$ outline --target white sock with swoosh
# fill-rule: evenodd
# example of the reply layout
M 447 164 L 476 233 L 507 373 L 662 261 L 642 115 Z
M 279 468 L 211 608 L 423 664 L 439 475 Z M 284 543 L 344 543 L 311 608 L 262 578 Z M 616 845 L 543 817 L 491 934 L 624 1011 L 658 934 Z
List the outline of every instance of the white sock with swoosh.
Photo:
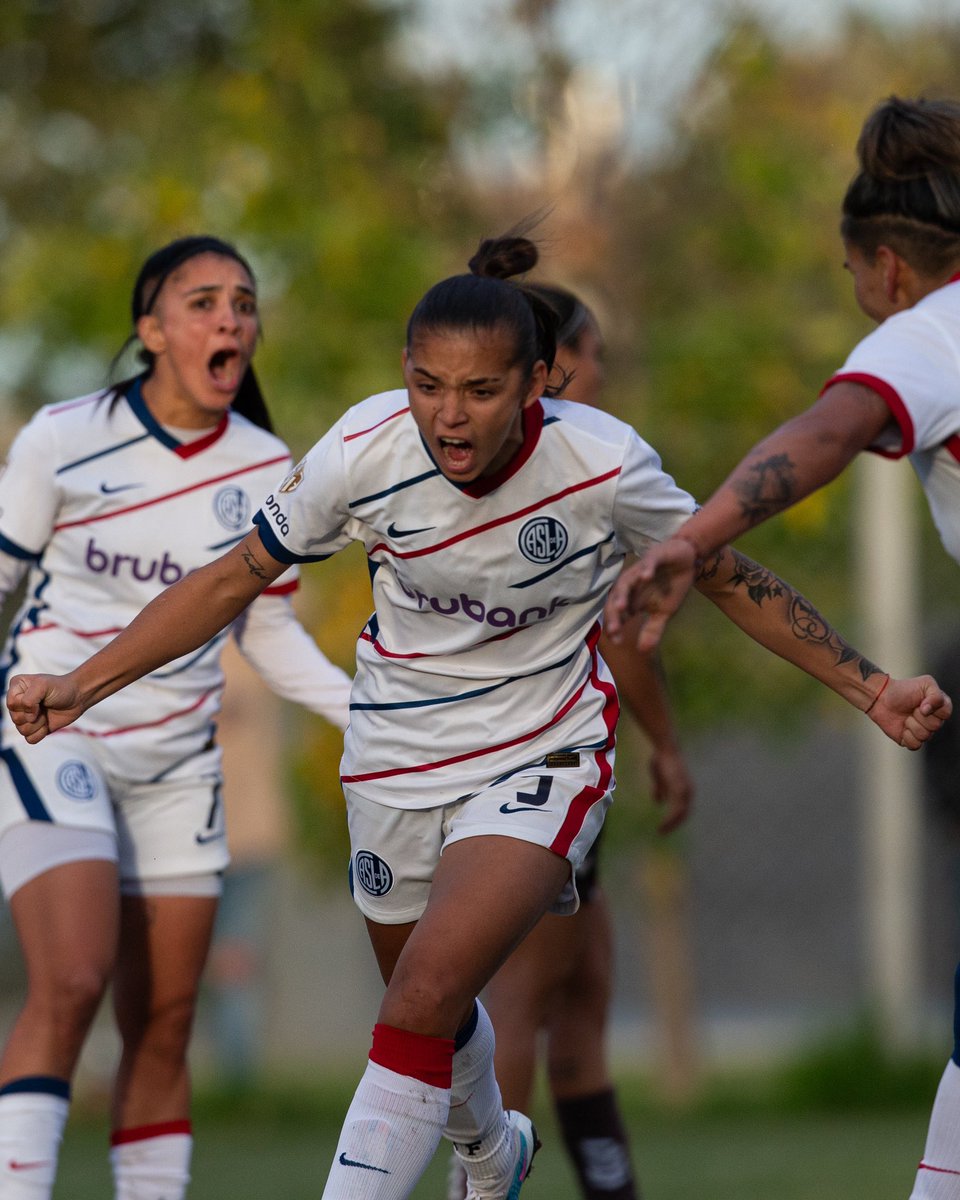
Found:
M 49 1200 L 54 1186 L 60 1144 L 69 1108 L 69 1100 L 42 1092 L 18 1091 L 0 1096 L 0 1194 L 4 1200 Z
M 449 1110 L 450 1090 L 392 1070 L 369 1060 L 344 1122 L 334 1159 L 323 1193 L 323 1200 L 403 1200 L 410 1195 L 437 1150 Z

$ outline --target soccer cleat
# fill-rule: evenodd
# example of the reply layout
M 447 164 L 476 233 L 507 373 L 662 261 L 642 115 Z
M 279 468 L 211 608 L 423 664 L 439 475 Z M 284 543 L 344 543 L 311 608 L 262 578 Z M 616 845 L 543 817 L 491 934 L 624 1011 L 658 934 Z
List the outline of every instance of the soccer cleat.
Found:
M 499 1183 L 492 1183 L 485 1182 L 481 1185 L 474 1184 L 468 1177 L 468 1187 L 465 1200 L 517 1200 L 523 1183 L 531 1171 L 533 1158 L 541 1145 L 535 1127 L 530 1119 L 523 1114 L 512 1110 L 506 1110 L 507 1124 L 513 1128 L 516 1144 L 516 1160 L 508 1175 Z

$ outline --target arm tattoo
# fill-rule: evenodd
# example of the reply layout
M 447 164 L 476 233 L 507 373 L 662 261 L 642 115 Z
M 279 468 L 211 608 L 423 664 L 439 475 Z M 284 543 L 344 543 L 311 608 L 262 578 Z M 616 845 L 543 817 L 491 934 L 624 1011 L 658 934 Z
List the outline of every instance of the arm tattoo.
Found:
M 735 569 L 730 581 L 734 588 L 744 585 L 751 600 L 760 608 L 767 600 L 783 598 L 787 604 L 791 631 L 798 640 L 821 644 L 832 651 L 838 666 L 849 662 L 855 664 L 863 681 L 876 674 L 884 674 L 881 669 L 854 649 L 828 623 L 809 600 L 766 568 L 754 562 L 731 548 Z
M 747 468 L 747 478 L 737 478 L 733 486 L 740 500 L 741 513 L 753 525 L 788 507 L 794 502 L 796 485 L 794 474 L 794 464 L 788 455 L 780 453 L 752 464 Z
M 258 561 L 250 549 L 245 549 L 242 553 L 242 557 L 247 566 L 249 573 L 254 576 L 261 579 L 268 580 L 269 578 L 266 571 Z

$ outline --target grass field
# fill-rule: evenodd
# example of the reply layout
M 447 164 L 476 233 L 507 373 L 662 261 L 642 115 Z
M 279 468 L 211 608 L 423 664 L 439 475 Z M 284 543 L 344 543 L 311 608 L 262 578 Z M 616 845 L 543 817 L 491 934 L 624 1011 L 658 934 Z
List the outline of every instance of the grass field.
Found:
M 645 1104 L 636 1109 L 625 1087 L 634 1154 L 648 1200 L 907 1200 L 923 1144 L 929 1103 L 898 1106 L 892 1111 L 858 1108 L 827 1112 L 769 1111 L 761 1104 L 750 1103 L 737 1111 L 705 1111 L 672 1115 Z M 335 1090 L 323 1097 L 300 1098 L 279 1095 L 242 1105 L 200 1099 L 195 1120 L 197 1138 L 190 1200 L 273 1200 L 318 1200 L 348 1095 Z M 112 1194 L 106 1160 L 106 1121 L 89 1113 L 72 1120 L 64 1143 L 56 1200 L 103 1200 Z M 536 1114 L 545 1144 L 524 1193 L 524 1200 L 564 1200 L 577 1194 L 549 1112 L 541 1106 Z M 447 1149 L 443 1147 L 414 1194 L 417 1200 L 443 1200 Z

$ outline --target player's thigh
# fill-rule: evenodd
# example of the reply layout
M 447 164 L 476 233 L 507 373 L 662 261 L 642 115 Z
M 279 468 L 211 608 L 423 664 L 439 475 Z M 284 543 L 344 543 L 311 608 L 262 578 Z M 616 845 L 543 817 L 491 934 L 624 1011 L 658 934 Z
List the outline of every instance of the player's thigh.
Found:
M 73 995 L 80 1004 L 102 993 L 114 967 L 118 941 L 118 890 L 116 864 L 112 861 L 92 858 L 62 863 L 39 873 L 15 891 L 10 900 L 10 908 L 23 955 L 31 990 L 44 995 L 58 994 L 59 999 Z
M 135 1030 L 152 1020 L 165 1017 L 181 1025 L 190 1020 L 210 947 L 217 906 L 216 896 L 155 894 L 121 896 L 121 917 L 118 958 L 114 988 L 114 1005 L 121 1032 Z
M 480 836 L 457 842 L 446 851 L 436 871 L 426 909 L 407 940 L 399 958 L 381 1008 L 381 1021 L 435 1036 L 452 1036 L 468 1013 L 472 1001 L 506 957 L 557 896 L 569 878 L 570 863 L 541 846 L 520 839 Z

